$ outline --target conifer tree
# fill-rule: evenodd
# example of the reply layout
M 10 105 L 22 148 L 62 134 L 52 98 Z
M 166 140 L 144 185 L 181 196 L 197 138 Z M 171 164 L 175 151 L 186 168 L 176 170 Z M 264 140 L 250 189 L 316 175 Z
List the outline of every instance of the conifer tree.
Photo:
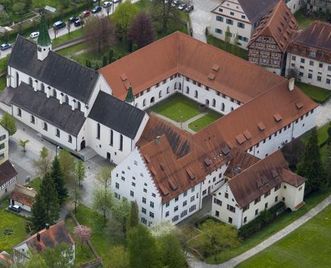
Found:
M 306 186 L 306 193 L 308 193 L 319 190 L 325 183 L 325 174 L 322 163 L 321 159 L 320 150 L 318 143 L 317 131 L 315 127 L 312 131 L 308 141 L 305 147 L 305 150 L 302 159 L 298 165 L 298 174 L 306 178 L 307 179 Z
M 38 231 L 44 228 L 45 227 L 45 223 L 47 223 L 47 217 L 42 196 L 40 193 L 38 193 L 33 204 L 31 212 L 32 212 L 32 216 L 31 220 L 33 228 L 34 231 Z
M 51 172 L 51 176 L 54 181 L 55 186 L 58 197 L 60 207 L 64 202 L 65 200 L 68 196 L 68 192 L 65 186 L 64 178 L 60 165 L 60 163 L 57 156 L 53 160 Z

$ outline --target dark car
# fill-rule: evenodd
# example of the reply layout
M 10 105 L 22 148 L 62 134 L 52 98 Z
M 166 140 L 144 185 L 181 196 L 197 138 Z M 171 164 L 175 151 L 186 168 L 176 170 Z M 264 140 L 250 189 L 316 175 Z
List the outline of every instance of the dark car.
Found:
M 73 16 L 69 18 L 68 21 L 69 23 L 73 23 L 78 19 L 80 18 L 78 17 Z
M 74 20 L 74 26 L 77 27 L 78 27 L 84 24 L 84 21 L 78 18 L 75 22 Z
M 53 24 L 53 28 L 57 30 L 61 29 L 66 27 L 66 23 L 65 23 L 62 21 L 57 21 Z
M 187 5 L 185 9 L 186 12 L 190 12 L 194 10 L 194 6 L 192 5 Z
M 8 209 L 18 213 L 22 212 L 21 211 L 21 207 L 17 205 L 10 205 L 8 208 Z
M 3 51 L 8 49 L 12 47 L 11 44 L 7 43 L 2 44 L 0 46 L 0 50 Z
M 100 6 L 96 6 L 92 9 L 92 13 L 95 14 L 101 11 L 102 9 L 102 7 Z

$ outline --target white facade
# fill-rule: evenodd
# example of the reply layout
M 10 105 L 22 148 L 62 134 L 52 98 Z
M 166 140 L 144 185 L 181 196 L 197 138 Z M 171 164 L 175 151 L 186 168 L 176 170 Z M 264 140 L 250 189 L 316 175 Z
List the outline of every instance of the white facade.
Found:
M 302 7 L 305 2 L 306 1 L 300 0 L 285 0 L 286 3 L 289 8 L 293 14 L 296 12 Z
M 272 189 L 268 192 L 248 204 L 245 208 L 241 208 L 237 203 L 237 202 L 227 182 L 213 195 L 212 210 L 210 215 L 226 223 L 234 225 L 237 229 L 255 219 L 263 211 L 272 207 L 281 201 L 285 203 L 285 206 L 293 210 L 300 204 L 303 202 L 304 188 L 304 184 L 296 188 L 295 187 L 283 182 L 279 186 Z
M 314 85 L 315 86 L 331 90 L 331 64 L 326 63 L 322 62 L 309 58 L 294 54 L 288 53 L 287 57 L 286 68 L 286 75 L 288 75 L 290 70 L 296 70 L 298 73 L 298 77 L 301 82 Z

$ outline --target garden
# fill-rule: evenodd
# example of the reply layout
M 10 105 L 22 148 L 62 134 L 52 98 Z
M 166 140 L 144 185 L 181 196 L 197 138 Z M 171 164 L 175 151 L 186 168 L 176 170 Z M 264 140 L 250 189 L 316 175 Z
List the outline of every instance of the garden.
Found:
M 308 96 L 316 102 L 322 104 L 329 100 L 331 96 L 331 91 L 326 89 L 322 88 L 312 85 L 299 82 L 297 82 L 297 86 Z

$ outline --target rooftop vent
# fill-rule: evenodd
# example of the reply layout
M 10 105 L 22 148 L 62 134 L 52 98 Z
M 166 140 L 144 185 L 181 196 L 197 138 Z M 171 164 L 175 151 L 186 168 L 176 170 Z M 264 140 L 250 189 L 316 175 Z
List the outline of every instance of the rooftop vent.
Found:
M 259 122 L 257 125 L 259 130 L 262 131 L 264 131 L 266 127 L 265 126 L 263 122 Z
M 303 103 L 301 102 L 300 102 L 296 103 L 296 105 L 297 109 L 301 109 L 303 107 Z
M 162 194 L 165 195 L 165 196 L 169 194 L 169 192 L 167 188 L 162 184 L 159 184 L 160 189 Z
M 206 159 L 205 157 L 204 162 L 207 167 L 211 165 L 212 163 L 211 159 L 207 158 Z
M 237 135 L 235 139 L 236 139 L 236 140 L 239 145 L 243 144 L 246 140 L 246 139 L 243 134 L 238 134 L 240 135 Z
M 171 177 L 168 181 L 169 183 L 170 188 L 174 191 L 178 189 L 176 188 L 178 188 L 176 183 L 175 182 Z
M 216 72 L 219 71 L 220 68 L 218 64 L 214 64 L 212 67 L 212 70 Z
M 215 76 L 216 78 L 215 74 L 211 73 L 209 73 L 208 78 L 210 80 L 215 80 Z
M 121 76 L 120 74 L 120 77 L 122 81 L 126 81 L 127 79 L 127 77 L 125 73 L 124 72 Z
M 288 87 L 289 91 L 293 91 L 294 90 L 295 82 L 295 78 L 293 77 L 289 79 Z
M 276 122 L 280 122 L 282 119 L 281 115 L 278 113 L 277 113 L 273 115 L 274 119 Z
M 150 157 L 146 154 L 145 153 L 144 157 L 147 163 L 150 163 L 151 162 Z
M 224 155 L 228 155 L 230 151 L 230 148 L 226 145 L 222 147 L 221 150 L 222 154 Z
M 156 136 L 154 141 L 156 145 L 157 144 L 160 144 L 160 136 Z
M 246 139 L 249 140 L 253 137 L 252 136 L 251 133 L 247 130 L 246 129 L 243 133 Z
M 195 176 L 192 171 L 188 168 L 185 169 L 190 179 L 193 180 L 195 179 Z

